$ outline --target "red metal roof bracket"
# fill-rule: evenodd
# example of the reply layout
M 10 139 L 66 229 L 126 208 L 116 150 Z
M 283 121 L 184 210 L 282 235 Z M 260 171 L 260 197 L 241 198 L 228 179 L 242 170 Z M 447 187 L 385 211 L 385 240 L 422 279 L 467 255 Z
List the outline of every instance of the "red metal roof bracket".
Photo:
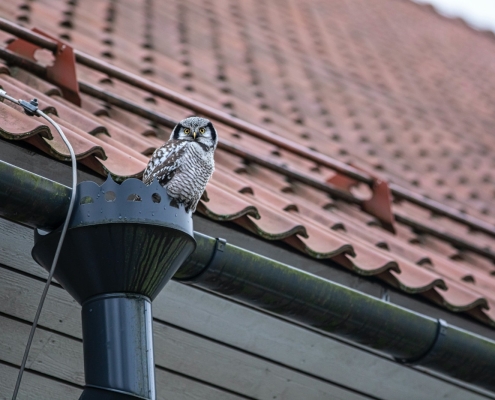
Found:
M 363 200 L 361 203 L 362 210 L 375 217 L 382 223 L 384 228 L 394 233 L 396 233 L 394 226 L 395 220 L 392 208 L 392 197 L 388 182 L 354 165 L 351 166 L 356 169 L 363 171 L 373 178 L 373 181 L 371 186 L 372 194 L 371 198 L 367 200 Z M 358 185 L 360 182 L 346 176 L 337 173 L 337 174 L 328 179 L 327 183 L 346 191 L 349 192 L 352 187 Z
M 79 87 L 76 74 L 75 59 L 74 52 L 72 47 L 36 28 L 33 28 L 33 32 L 46 37 L 57 43 L 57 48 L 54 54 L 55 59 L 53 65 L 46 67 L 47 74 L 46 79 L 61 88 L 64 98 L 81 107 L 81 101 L 79 93 Z M 37 62 L 34 52 L 43 48 L 19 38 L 11 42 L 7 47 L 7 49 L 20 55 L 32 61 Z
M 396 233 L 394 225 L 395 221 L 394 215 L 392 209 L 392 197 L 388 182 L 377 178 L 375 178 L 371 188 L 373 193 L 372 198 L 363 202 L 362 209 L 366 212 L 378 218 L 382 223 L 384 227 L 395 234 Z
M 326 181 L 329 184 L 347 192 L 351 193 L 350 189 L 355 186 L 359 184 L 360 182 L 350 177 L 336 172 L 337 173 Z

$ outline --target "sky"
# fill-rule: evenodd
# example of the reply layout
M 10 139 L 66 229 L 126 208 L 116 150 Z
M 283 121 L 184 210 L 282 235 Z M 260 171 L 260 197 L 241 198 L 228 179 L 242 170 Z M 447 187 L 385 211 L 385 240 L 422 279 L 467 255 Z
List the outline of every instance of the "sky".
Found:
M 442 14 L 452 17 L 461 17 L 467 22 L 475 28 L 491 30 L 495 32 L 495 0 L 413 0 L 419 3 L 427 3 L 431 4 Z

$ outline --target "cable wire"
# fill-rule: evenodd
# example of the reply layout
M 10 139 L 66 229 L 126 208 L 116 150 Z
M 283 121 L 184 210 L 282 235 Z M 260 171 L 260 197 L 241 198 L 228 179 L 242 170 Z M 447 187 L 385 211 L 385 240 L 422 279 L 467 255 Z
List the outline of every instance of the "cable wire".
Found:
M 7 94 L 5 91 L 0 89 L 0 96 L 14 103 L 19 104 L 19 100 L 17 100 L 14 98 L 8 95 Z
M 29 103 L 22 100 L 18 100 L 8 95 L 5 91 L 0 89 L 0 96 L 17 104 L 22 106 L 27 114 L 40 116 L 45 119 L 54 126 L 69 150 L 72 167 L 72 193 L 67 214 L 62 229 L 60 237 L 49 273 L 44 289 L 39 302 L 38 306 L 30 332 L 21 364 L 18 375 L 13 395 L 11 400 L 16 400 L 20 387 L 28 356 L 35 332 L 44 303 L 54 274 L 63 243 L 67 231 L 74 206 L 76 196 L 77 184 L 77 169 L 75 153 L 70 143 L 57 123 L 37 107 L 37 101 L 35 98 Z

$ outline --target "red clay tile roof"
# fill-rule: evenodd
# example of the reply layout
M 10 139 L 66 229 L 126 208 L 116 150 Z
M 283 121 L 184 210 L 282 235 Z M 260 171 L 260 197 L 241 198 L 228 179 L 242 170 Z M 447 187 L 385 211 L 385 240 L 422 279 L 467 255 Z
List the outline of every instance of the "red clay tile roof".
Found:
M 36 2 L 0 2 L 0 16 L 30 27 L 36 27 L 69 42 L 74 47 L 183 94 L 265 128 L 281 136 L 328 155 L 375 172 L 396 183 L 494 224 L 495 220 L 494 191 L 493 125 L 495 40 L 456 21 L 449 21 L 407 0 L 275 1 L 184 0 L 160 1 L 41 0 Z M 331 196 L 218 148 L 216 156 L 217 169 L 207 189 L 207 201 L 201 201 L 197 211 L 214 220 L 231 221 L 268 240 L 280 240 L 313 257 L 332 260 L 358 274 L 377 277 L 410 294 L 420 294 L 454 312 L 465 312 L 495 327 L 495 266 L 490 258 L 457 248 L 437 237 L 418 233 L 400 222 L 395 223 L 396 234 L 382 228 L 376 219 L 356 206 Z M 140 176 L 152 151 L 167 137 L 170 129 L 83 94 L 81 109 L 63 98 L 59 88 L 21 69 L 0 67 L 0 86 L 17 99 L 39 98 L 41 107 L 60 123 L 76 151 L 79 162 L 101 175 L 109 173 L 119 179 Z M 9 140 L 23 140 L 60 160 L 68 161 L 68 152 L 58 136 L 40 120 L 28 117 L 7 102 L 0 104 L 0 137 Z M 329 169 L 216 121 L 216 126 L 223 140 L 324 183 L 336 173 Z M 78 79 L 179 121 L 193 112 L 78 63 Z M 392 206 L 396 215 L 454 235 L 472 245 L 495 250 L 495 238 L 405 201 L 395 201 Z M 0 31 L 0 41 L 12 36 Z

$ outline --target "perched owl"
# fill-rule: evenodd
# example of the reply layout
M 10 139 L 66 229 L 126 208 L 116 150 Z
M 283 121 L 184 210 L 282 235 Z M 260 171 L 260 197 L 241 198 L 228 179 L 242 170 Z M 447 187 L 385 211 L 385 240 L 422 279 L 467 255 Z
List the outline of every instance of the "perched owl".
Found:
M 184 204 L 186 211 L 195 211 L 197 205 L 214 170 L 214 154 L 218 141 L 217 133 L 211 122 L 205 118 L 195 117 L 190 117 L 179 122 L 172 131 L 169 141 L 154 152 L 143 174 L 143 182 L 148 185 L 155 179 L 166 189 L 169 195 L 179 203 Z

